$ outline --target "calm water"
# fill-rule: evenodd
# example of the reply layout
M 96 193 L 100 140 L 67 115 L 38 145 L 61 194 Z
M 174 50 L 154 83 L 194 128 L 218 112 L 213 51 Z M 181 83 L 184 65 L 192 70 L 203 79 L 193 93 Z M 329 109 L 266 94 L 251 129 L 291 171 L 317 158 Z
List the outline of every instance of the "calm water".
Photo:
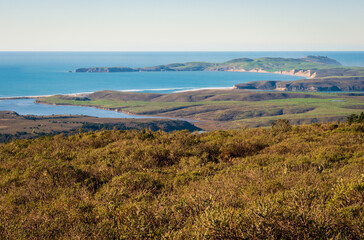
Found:
M 102 90 L 134 90 L 165 93 L 174 91 L 213 87 L 230 87 L 237 83 L 261 80 L 295 80 L 302 77 L 271 74 L 222 72 L 158 72 L 126 73 L 70 73 L 67 71 L 82 67 L 111 66 L 143 67 L 178 62 L 196 61 L 223 62 L 234 58 L 245 57 L 254 58 L 267 56 L 272 57 L 303 57 L 307 55 L 322 55 L 334 58 L 346 65 L 364 66 L 364 52 L 0 52 L 0 97 L 25 96 L 87 92 Z
M 83 115 L 99 117 L 108 118 L 152 118 L 154 117 L 138 116 L 130 115 L 118 112 L 99 109 L 89 107 L 71 106 L 61 106 L 63 105 L 55 106 L 51 105 L 39 104 L 34 103 L 34 99 L 16 99 L 12 100 L 0 100 L 0 111 L 5 110 L 11 110 L 16 112 L 22 115 L 36 115 L 40 116 L 49 115 Z
M 57 72 L 35 72 L 33 73 L 17 71 L 13 72 L 0 73 L 0 79 L 7 79 L 1 82 L 2 87 L 0 90 L 0 97 L 21 96 L 33 96 L 53 94 L 60 94 L 77 93 L 92 92 L 100 90 L 119 90 L 168 93 L 176 91 L 187 90 L 198 88 L 217 87 L 231 87 L 236 83 L 260 80 L 286 80 L 303 79 L 301 77 L 273 74 L 245 73 L 233 72 L 143 72 L 121 73 L 79 73 Z
M 309 55 L 319 55 L 331 57 L 345 65 L 364 66 L 364 52 L 0 52 L 0 97 L 29 96 L 91 92 L 102 90 L 115 90 L 168 93 L 178 91 L 204 88 L 225 87 L 231 87 L 237 83 L 262 80 L 296 80 L 303 77 L 273 74 L 226 72 L 152 72 L 130 73 L 69 73 L 68 71 L 81 67 L 112 66 L 141 67 L 180 62 L 196 61 L 221 62 L 242 57 L 256 58 L 261 57 L 303 57 Z M 30 114 L 67 114 L 74 113 L 72 109 L 64 106 L 47 106 L 47 110 L 37 109 Z M 2 102 L 3 110 L 11 110 L 16 111 L 18 102 L 13 104 Z M 121 114 L 113 112 L 111 114 Z M 95 116 L 96 112 L 91 115 Z

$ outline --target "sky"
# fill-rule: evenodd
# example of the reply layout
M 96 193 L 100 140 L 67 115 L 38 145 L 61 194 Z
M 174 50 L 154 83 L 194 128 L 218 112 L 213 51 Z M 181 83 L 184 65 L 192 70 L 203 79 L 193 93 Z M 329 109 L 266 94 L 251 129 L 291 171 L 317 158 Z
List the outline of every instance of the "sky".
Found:
M 364 0 L 209 0 L 0 0 L 0 51 L 364 51 Z

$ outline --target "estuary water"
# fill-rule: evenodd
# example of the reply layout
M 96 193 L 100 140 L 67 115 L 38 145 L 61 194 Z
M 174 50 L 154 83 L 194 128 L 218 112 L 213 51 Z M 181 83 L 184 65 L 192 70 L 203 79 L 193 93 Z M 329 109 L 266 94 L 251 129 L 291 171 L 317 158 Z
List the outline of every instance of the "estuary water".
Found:
M 120 112 L 106 110 L 88 107 L 76 106 L 70 106 L 58 105 L 58 106 L 34 103 L 34 99 L 14 99 L 10 100 L 0 100 L 0 111 L 7 110 L 14 111 L 21 115 L 36 115 L 40 116 L 57 115 L 83 115 L 96 117 L 107 118 L 158 118 L 156 117 L 131 115 Z
M 294 58 L 315 55 L 327 56 L 335 59 L 345 65 L 358 66 L 364 66 L 364 52 L 0 52 L 0 97 L 33 96 L 92 92 L 102 90 L 112 90 L 167 93 L 196 89 L 232 87 L 234 84 L 252 81 L 269 80 L 297 80 L 303 77 L 263 73 L 217 72 L 146 72 L 124 73 L 79 73 L 69 72 L 81 67 L 106 67 L 111 66 L 142 67 L 181 62 L 197 61 L 216 62 L 222 62 L 241 57 L 255 58 L 262 57 L 289 57 Z M 16 110 L 7 104 L 0 105 L 0 110 Z M 59 109 L 60 106 L 51 106 L 47 111 L 50 115 L 57 111 L 51 109 Z M 66 107 L 62 114 L 68 114 L 73 112 Z

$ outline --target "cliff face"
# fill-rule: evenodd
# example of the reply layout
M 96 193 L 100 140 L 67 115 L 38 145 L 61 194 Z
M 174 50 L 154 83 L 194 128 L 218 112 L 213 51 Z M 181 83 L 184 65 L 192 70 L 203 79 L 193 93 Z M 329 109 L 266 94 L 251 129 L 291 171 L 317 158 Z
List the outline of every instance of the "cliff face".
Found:
M 271 73 L 289 75 L 300 76 L 309 78 L 313 78 L 316 77 L 316 72 L 313 72 L 312 74 L 311 70 L 297 70 L 293 69 L 288 71 L 281 71 L 269 72 L 264 70 L 260 68 L 255 68 L 257 69 L 248 70 L 248 71 L 244 69 L 229 69 L 224 71 L 239 72 L 247 72 L 266 73 Z
M 316 72 L 311 72 L 311 70 L 297 70 L 293 69 L 289 71 L 279 71 L 273 72 L 279 74 L 292 75 L 305 77 L 310 78 L 315 78 L 316 76 Z
M 320 91 L 364 91 L 364 77 L 345 77 L 341 78 L 326 78 L 306 79 L 294 81 L 263 81 L 251 82 L 242 84 L 238 84 L 233 87 L 239 89 L 264 90 L 290 91 L 307 91 L 311 92 Z

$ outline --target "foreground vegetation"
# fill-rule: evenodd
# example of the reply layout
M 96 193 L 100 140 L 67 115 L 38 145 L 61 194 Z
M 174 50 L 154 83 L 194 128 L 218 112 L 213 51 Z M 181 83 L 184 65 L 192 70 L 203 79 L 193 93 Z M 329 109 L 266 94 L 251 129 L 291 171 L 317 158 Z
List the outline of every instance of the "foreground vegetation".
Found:
M 62 135 L 41 137 L 33 140 L 17 140 L 0 145 L 0 239 L 9 239 L 169 239 L 364 239 L 364 124 L 359 122 L 362 117 L 355 115 L 349 117 L 351 123 L 292 126 L 286 121 L 280 120 L 273 122 L 271 129 L 244 129 L 212 132 L 200 134 L 181 131 L 171 133 L 144 131 L 103 131 L 84 133 L 68 137 Z
M 357 114 L 364 110 L 364 93 L 332 93 L 282 92 L 266 91 L 262 92 L 241 90 L 236 89 L 234 90 L 206 90 L 167 94 L 145 93 L 129 93 L 114 91 L 101 91 L 90 94 L 83 98 L 58 95 L 50 97 L 38 98 L 37 103 L 58 104 L 88 106 L 99 107 L 136 114 L 145 115 L 152 115 L 188 119 L 194 119 L 200 121 L 193 124 L 205 130 L 236 128 L 243 126 L 255 127 L 260 126 L 269 126 L 272 121 L 281 118 L 289 119 L 293 123 L 301 124 L 306 123 L 343 120 L 349 115 L 353 113 Z

